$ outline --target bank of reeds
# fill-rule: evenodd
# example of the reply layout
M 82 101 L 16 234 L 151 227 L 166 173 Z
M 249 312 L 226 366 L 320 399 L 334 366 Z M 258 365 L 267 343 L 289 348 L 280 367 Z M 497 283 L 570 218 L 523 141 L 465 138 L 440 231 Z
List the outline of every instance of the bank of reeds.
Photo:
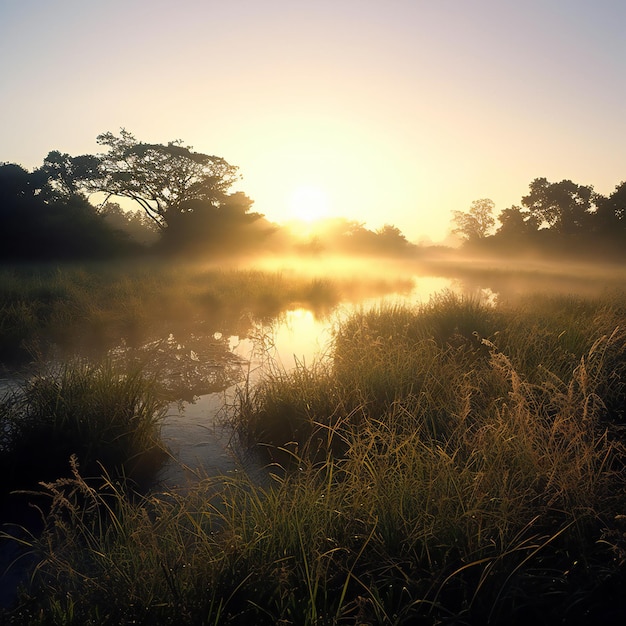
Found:
M 40 561 L 32 587 L 11 616 L 40 624 L 55 623 L 320 624 L 580 624 L 613 620 L 624 612 L 626 483 L 621 425 L 625 383 L 626 338 L 623 301 L 618 297 L 588 302 L 547 298 L 534 300 L 528 307 L 487 306 L 446 293 L 421 308 L 387 307 L 356 314 L 337 327 L 331 359 L 290 372 L 270 371 L 255 389 L 243 389 L 233 419 L 243 438 L 265 446 L 280 463 L 269 467 L 272 478 L 262 486 L 240 474 L 203 481 L 187 495 L 156 494 L 132 504 L 110 480 L 97 490 L 75 473 L 73 479 L 47 486 L 54 505 L 45 535 L 30 542 Z

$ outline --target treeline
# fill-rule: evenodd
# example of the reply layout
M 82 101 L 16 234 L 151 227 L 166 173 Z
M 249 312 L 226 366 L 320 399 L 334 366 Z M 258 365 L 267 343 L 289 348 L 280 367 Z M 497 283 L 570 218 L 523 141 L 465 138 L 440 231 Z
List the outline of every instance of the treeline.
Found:
M 0 256 L 5 259 L 30 259 L 34 260 L 84 258 L 99 258 L 136 252 L 138 247 L 129 237 L 107 222 L 104 216 L 80 194 L 60 194 L 43 168 L 30 173 L 17 164 L 0 164 Z
M 494 213 L 495 205 L 490 199 L 475 200 L 467 212 L 453 211 L 454 231 L 465 240 L 465 249 L 506 254 L 531 252 L 549 256 L 560 255 L 603 258 L 623 258 L 626 241 L 626 182 L 621 182 L 610 195 L 605 196 L 594 191 L 593 186 L 579 185 L 569 180 L 550 182 L 545 178 L 537 178 L 530 183 L 529 193 L 521 198 L 521 205 L 514 205 L 501 211 L 496 220 Z
M 374 231 L 355 221 L 337 217 L 315 225 L 315 234 L 305 237 L 267 220 L 263 214 L 252 211 L 253 200 L 241 191 L 231 191 L 240 178 L 237 167 L 216 156 L 197 152 L 178 141 L 161 144 L 141 142 L 123 128 L 117 136 L 107 131 L 96 138 L 104 152 L 75 156 L 51 150 L 40 167 L 30 171 L 15 163 L 0 163 L 0 259 L 34 260 L 100 258 L 142 254 L 202 256 L 254 255 L 271 253 L 316 255 L 322 253 L 361 255 L 414 256 L 421 250 L 391 224 Z M 464 240 L 463 252 L 505 254 L 576 255 L 582 257 L 623 258 L 626 241 L 626 182 L 620 183 L 609 197 L 595 192 L 592 186 L 578 185 L 569 180 L 554 183 L 540 177 L 531 182 L 529 193 L 521 199 L 521 204 L 506 208 L 495 218 L 495 204 L 487 198 L 473 202 L 468 212 L 453 211 L 453 231 Z
M 387 225 L 375 232 L 358 223 L 344 219 L 329 220 L 316 236 L 300 240 L 288 229 L 269 222 L 264 215 L 251 210 L 253 202 L 246 194 L 231 189 L 239 179 L 238 169 L 219 157 L 197 152 L 177 141 L 161 144 L 151 144 L 139 141 L 123 128 L 118 136 L 108 132 L 98 136 L 97 142 L 106 149 L 101 154 L 75 156 L 51 150 L 40 168 L 30 171 L 15 163 L 0 163 L 0 258 L 29 260 L 99 258 L 133 254 L 181 255 L 202 256 L 247 255 L 273 252 L 311 254 L 323 252 L 402 254 L 414 248 L 396 227 Z M 135 206 L 135 211 L 123 209 L 119 203 L 124 200 Z

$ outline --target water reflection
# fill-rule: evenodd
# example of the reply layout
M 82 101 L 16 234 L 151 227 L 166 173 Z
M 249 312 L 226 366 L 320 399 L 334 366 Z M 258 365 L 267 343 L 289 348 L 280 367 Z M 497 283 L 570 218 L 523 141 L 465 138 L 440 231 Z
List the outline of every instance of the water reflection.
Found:
M 175 335 L 171 333 L 165 338 L 154 340 L 137 347 L 129 346 L 123 343 L 110 352 L 114 359 L 122 360 L 128 363 L 137 363 L 147 375 L 153 375 L 157 377 L 166 396 L 173 400 L 192 402 L 199 396 L 220 392 L 242 379 L 242 367 L 246 362 L 233 351 L 232 339 L 218 332 L 208 335 L 189 333 L 185 335 Z
M 298 363 L 309 363 L 323 352 L 331 336 L 329 316 L 319 317 L 303 307 L 283 313 L 270 323 L 258 323 L 245 337 L 233 336 L 226 338 L 220 337 L 220 347 L 228 346 L 228 351 L 210 353 L 214 360 L 221 353 L 223 373 L 219 374 L 219 364 L 214 361 L 202 363 L 197 352 L 191 359 L 187 347 L 176 347 L 174 357 L 180 357 L 170 371 L 172 383 L 185 362 L 193 374 L 202 372 L 204 364 L 206 371 L 198 378 L 212 381 L 220 388 L 207 392 L 194 387 L 187 388 L 187 396 L 170 404 L 163 424 L 162 435 L 172 454 L 172 458 L 160 472 L 157 481 L 161 486 L 182 488 L 204 475 L 216 475 L 242 470 L 261 477 L 263 473 L 262 462 L 254 452 L 239 446 L 235 434 L 223 418 L 223 408 L 232 404 L 239 383 L 255 384 L 269 363 L 288 371 Z M 183 379 L 190 379 L 187 371 Z
M 163 436 L 174 457 L 160 473 L 159 481 L 168 487 L 183 486 L 204 473 L 211 475 L 231 472 L 241 468 L 251 472 L 259 472 L 258 459 L 238 445 L 235 435 L 222 418 L 222 408 L 232 403 L 237 385 L 247 380 L 249 384 L 255 384 L 268 366 L 289 372 L 298 364 L 310 365 L 316 360 L 326 356 L 332 337 L 333 326 L 353 313 L 356 309 L 363 310 L 385 302 L 412 304 L 427 302 L 433 293 L 446 289 L 461 290 L 462 286 L 452 279 L 439 277 L 415 277 L 413 289 L 407 293 L 366 299 L 358 303 L 345 303 L 335 308 L 331 313 L 321 314 L 301 307 L 284 312 L 269 322 L 255 324 L 245 337 L 234 336 L 226 337 L 219 335 L 214 346 L 201 349 L 197 343 L 189 342 L 176 345 L 176 339 L 171 335 L 166 345 L 158 345 L 159 363 L 173 363 L 174 367 L 169 370 L 172 390 L 193 381 L 194 376 L 198 375 L 198 381 L 210 381 L 219 388 L 208 391 L 190 385 L 179 402 L 171 402 L 163 428 Z M 175 348 L 172 355 L 165 357 L 160 351 L 169 348 Z M 221 356 L 223 372 L 219 373 L 219 360 Z M 179 372 L 184 372 L 180 380 L 176 378 Z M 183 370 L 186 363 L 188 371 Z
M 611 281 L 623 286 L 623 272 L 606 273 L 601 279 L 580 268 L 537 268 L 529 265 L 522 269 L 496 267 L 492 264 L 468 263 L 462 267 L 441 263 L 425 276 L 415 267 L 402 267 L 403 271 L 389 269 L 388 276 L 380 268 L 370 276 L 364 265 L 348 289 L 343 282 L 340 299 L 334 291 L 325 297 L 330 287 L 322 280 L 312 282 L 310 298 L 295 297 L 281 292 L 271 299 L 265 296 L 252 307 L 246 297 L 231 307 L 219 306 L 203 292 L 203 307 L 191 309 L 188 315 L 170 319 L 167 314 L 146 324 L 137 324 L 136 334 L 123 334 L 113 321 L 98 328 L 104 339 L 96 344 L 107 348 L 111 357 L 140 365 L 145 372 L 158 377 L 170 402 L 162 433 L 175 458 L 164 469 L 159 479 L 169 486 L 182 485 L 202 472 L 213 474 L 234 471 L 241 463 L 249 470 L 255 467 L 255 460 L 242 454 L 220 414 L 223 407 L 232 402 L 237 385 L 256 382 L 269 365 L 290 371 L 297 363 L 310 364 L 326 355 L 332 338 L 333 327 L 355 311 L 385 304 L 419 304 L 428 302 L 432 295 L 446 290 L 473 295 L 486 302 L 515 297 L 531 291 L 596 293 Z M 86 341 L 96 332 L 68 330 L 68 335 L 77 334 L 68 345 L 78 351 L 93 342 Z M 60 351 L 52 356 L 62 362 L 66 354 Z M 121 335 L 128 339 L 119 344 Z M 103 353 L 93 351 L 96 358 Z M 113 340 L 118 344 L 110 350 Z M 285 282 L 278 281 L 282 290 Z

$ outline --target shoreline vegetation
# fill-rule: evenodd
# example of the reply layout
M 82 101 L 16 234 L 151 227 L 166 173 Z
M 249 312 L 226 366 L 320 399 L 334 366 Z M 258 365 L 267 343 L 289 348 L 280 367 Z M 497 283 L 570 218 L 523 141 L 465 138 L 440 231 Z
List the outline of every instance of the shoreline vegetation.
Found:
M 0 365 L 31 361 L 40 358 L 66 357 L 74 352 L 103 354 L 123 341 L 133 347 L 172 333 L 188 340 L 191 332 L 246 336 L 254 323 L 272 320 L 287 310 L 303 306 L 322 319 L 340 303 L 358 302 L 391 294 L 408 295 L 422 276 L 462 279 L 469 292 L 478 292 L 487 284 L 496 292 L 512 298 L 529 292 L 582 293 L 597 296 L 608 289 L 622 289 L 626 275 L 622 264 L 526 261 L 521 268 L 492 258 L 467 258 L 445 249 L 433 252 L 413 262 L 382 258 L 370 261 L 370 268 L 364 276 L 362 259 L 347 257 L 272 257 L 220 264 L 152 259 L 54 263 L 13 263 L 0 265 Z
M 392 292 L 408 293 L 414 285 L 411 277 L 393 272 L 364 277 L 351 270 L 330 279 L 318 271 L 294 271 L 289 261 L 258 270 L 250 264 L 174 263 L 156 259 L 138 261 L 42 264 L 13 264 L 0 267 L 0 351 L 3 363 L 49 356 L 50 344 L 62 354 L 74 351 L 102 353 L 124 342 L 136 346 L 172 333 L 188 340 L 192 332 L 244 336 L 255 323 L 271 320 L 290 308 L 305 307 L 322 317 L 340 302 L 380 296 Z
M 15 601 L 0 614 L 7 624 L 483 624 L 581 624 L 612 619 L 626 611 L 626 484 L 624 439 L 626 394 L 626 307 L 623 290 L 581 295 L 539 293 L 487 303 L 474 296 L 442 292 L 423 305 L 383 304 L 354 312 L 337 325 L 326 356 L 287 372 L 270 363 L 256 386 L 243 384 L 226 414 L 241 444 L 265 451 L 269 478 L 261 484 L 241 472 L 202 479 L 186 493 L 139 491 L 126 462 L 159 447 L 159 423 L 164 395 L 156 375 L 129 361 L 126 369 L 95 356 L 89 361 L 63 360 L 54 375 L 35 377 L 1 405 L 3 459 L 27 468 L 35 449 L 53 448 L 64 458 L 40 459 L 52 473 L 33 476 L 41 525 L 2 526 L 2 543 L 20 546 L 14 567 L 29 562 L 29 575 Z M 353 274 L 322 281 L 313 274 L 295 277 L 285 272 L 138 265 L 129 267 L 12 268 L 1 271 L 0 353 L 23 358 L 29 351 L 62 355 L 91 344 L 109 350 L 117 339 L 140 344 L 165 331 L 190 337 L 204 324 L 210 333 L 247 332 L 252 319 L 268 318 L 299 303 L 323 314 L 352 293 L 357 298 L 411 290 L 412 278 L 394 281 L 390 272 L 355 285 Z M 20 489 L 21 469 L 5 487 Z M 45 350 L 45 340 L 68 351 Z M 68 447 L 56 446 L 50 428 Z M 120 418 L 113 427 L 104 420 L 112 415 Z M 81 339 L 72 346 L 67 330 Z

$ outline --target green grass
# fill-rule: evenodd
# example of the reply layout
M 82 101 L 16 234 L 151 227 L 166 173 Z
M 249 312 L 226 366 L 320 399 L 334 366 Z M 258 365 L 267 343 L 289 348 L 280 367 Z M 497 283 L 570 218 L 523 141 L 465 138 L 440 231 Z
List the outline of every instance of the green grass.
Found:
M 112 474 L 138 478 L 150 476 L 163 460 L 165 453 L 160 437 L 160 425 L 165 406 L 154 379 L 147 379 L 140 370 L 113 365 L 109 360 L 94 364 L 84 361 L 75 361 L 30 378 L 0 401 L 0 467 L 3 478 L 2 495 L 17 489 L 34 489 L 40 481 L 49 481 L 70 473 L 69 460 L 73 454 L 84 476 L 100 475 L 104 469 Z
M 384 306 L 356 314 L 337 327 L 329 358 L 288 373 L 271 367 L 257 387 L 243 387 L 231 418 L 243 440 L 266 449 L 272 462 L 267 483 L 254 482 L 242 472 L 203 481 L 185 494 L 165 493 L 129 500 L 125 491 L 106 476 L 98 485 L 84 479 L 77 468 L 71 478 L 47 485 L 52 510 L 43 534 L 22 539 L 38 562 L 31 584 L 6 619 L 36 624 L 128 623 L 227 624 L 537 624 L 606 622 L 626 611 L 622 591 L 626 576 L 624 443 L 622 437 L 625 390 L 626 333 L 623 298 L 618 295 L 592 299 L 537 297 L 523 305 L 484 306 L 475 300 L 444 293 L 421 307 Z

